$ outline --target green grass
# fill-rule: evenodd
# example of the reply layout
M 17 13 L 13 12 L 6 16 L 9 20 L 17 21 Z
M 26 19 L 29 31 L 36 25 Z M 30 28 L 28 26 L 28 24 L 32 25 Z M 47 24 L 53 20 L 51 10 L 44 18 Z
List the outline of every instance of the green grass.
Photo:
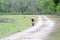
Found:
M 14 33 L 16 32 L 25 30 L 25 29 L 30 27 L 31 25 L 31 19 L 30 21 L 31 16 L 27 16 L 17 15 L 0 15 L 0 18 L 8 18 L 15 21 L 11 22 L 5 23 L 0 23 L 0 32 L 3 32 L 0 34 L 0 38 Z M 38 17 L 36 16 L 32 16 L 36 18 Z
M 60 40 L 60 16 L 55 15 L 51 15 L 47 17 L 51 18 L 50 19 L 54 20 L 56 24 L 55 25 L 55 31 L 54 29 L 52 33 L 51 31 L 51 33 L 47 40 Z

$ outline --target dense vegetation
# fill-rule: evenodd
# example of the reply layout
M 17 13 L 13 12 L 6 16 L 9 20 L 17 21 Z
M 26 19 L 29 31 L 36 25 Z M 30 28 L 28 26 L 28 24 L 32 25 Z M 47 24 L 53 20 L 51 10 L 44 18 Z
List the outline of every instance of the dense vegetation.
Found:
M 0 14 L 55 14 L 60 15 L 60 0 L 0 0 Z

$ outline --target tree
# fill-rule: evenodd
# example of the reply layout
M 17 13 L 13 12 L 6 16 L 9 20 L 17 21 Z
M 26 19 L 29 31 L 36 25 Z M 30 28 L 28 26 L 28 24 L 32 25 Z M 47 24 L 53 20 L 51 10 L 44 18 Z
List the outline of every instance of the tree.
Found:
M 60 1 L 58 0 L 53 0 L 56 5 L 58 5 Z
M 57 11 L 57 13 L 55 14 L 60 15 L 60 3 L 59 3 L 56 9 Z
M 2 10 L 2 4 L 0 0 L 0 13 Z

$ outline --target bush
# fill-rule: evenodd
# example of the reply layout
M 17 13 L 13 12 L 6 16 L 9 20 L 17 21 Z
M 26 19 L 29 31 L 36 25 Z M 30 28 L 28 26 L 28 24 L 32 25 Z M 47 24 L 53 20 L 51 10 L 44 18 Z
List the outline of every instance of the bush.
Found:
M 60 15 L 60 2 L 56 9 L 57 11 L 57 15 Z

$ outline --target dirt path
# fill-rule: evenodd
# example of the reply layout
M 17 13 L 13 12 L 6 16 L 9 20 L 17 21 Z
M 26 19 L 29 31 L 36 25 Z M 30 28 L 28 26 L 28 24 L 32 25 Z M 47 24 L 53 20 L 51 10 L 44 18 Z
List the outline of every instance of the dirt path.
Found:
M 53 29 L 54 26 L 54 22 L 47 17 L 45 16 L 38 16 L 38 21 L 35 26 L 28 29 L 22 32 L 17 33 L 13 35 L 6 37 L 0 40 L 45 40 L 45 39 L 50 33 Z

